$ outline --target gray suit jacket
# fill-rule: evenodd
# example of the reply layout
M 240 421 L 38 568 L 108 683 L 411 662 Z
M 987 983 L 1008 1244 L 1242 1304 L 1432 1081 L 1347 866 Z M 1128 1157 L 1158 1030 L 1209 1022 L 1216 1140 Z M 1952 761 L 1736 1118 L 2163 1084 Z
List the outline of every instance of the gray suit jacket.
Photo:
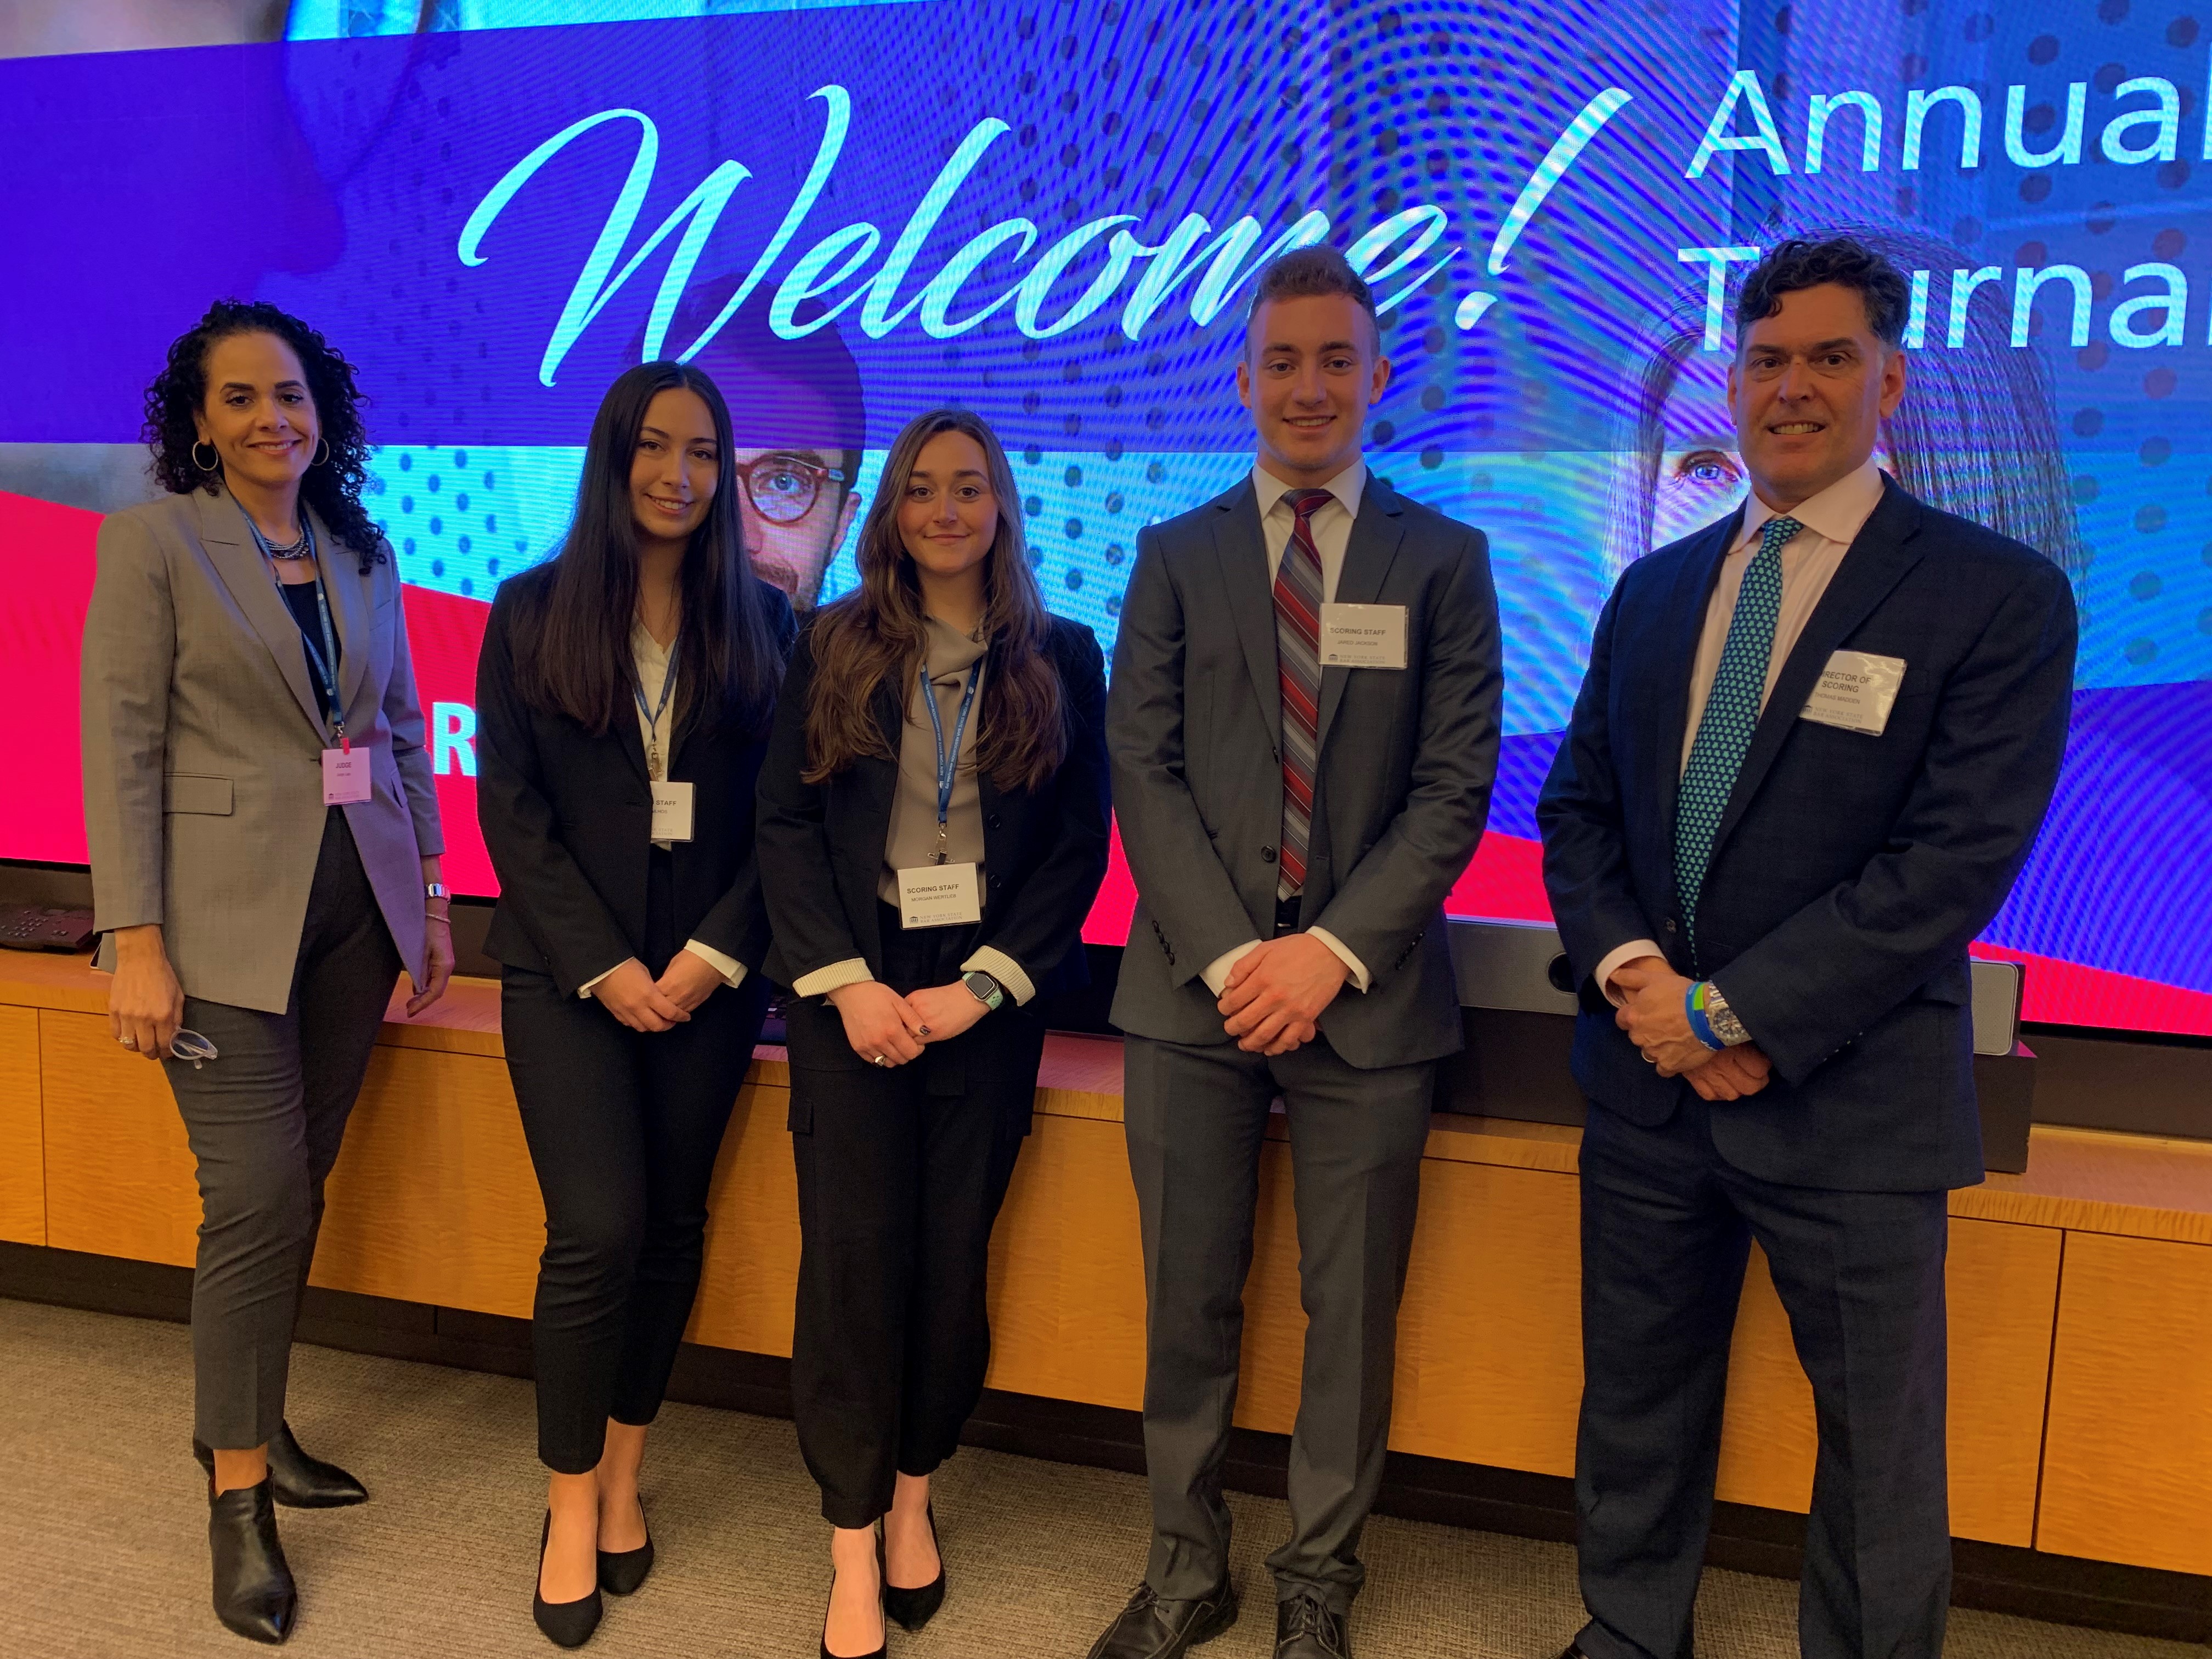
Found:
M 1316 801 L 1300 923 L 1334 933 L 1369 969 L 1370 989 L 1346 988 L 1319 1021 L 1331 1048 L 1353 1067 L 1370 1069 L 1435 1059 L 1461 1048 L 1462 1026 L 1441 907 L 1481 836 L 1495 772 L 1503 683 L 1498 614 L 1483 534 L 1397 495 L 1370 475 L 1349 538 L 1336 601 L 1404 605 L 1408 612 L 1407 670 L 1324 668 L 1321 690 Z M 1273 933 L 1281 813 L 1280 699 L 1273 593 L 1255 494 L 1249 481 L 1192 512 L 1139 532 L 1137 561 L 1122 611 L 1109 702 L 1109 741 L 1118 825 L 1140 896 L 1113 1007 L 1113 1021 L 1133 1035 L 1197 1045 L 1228 1040 L 1202 971 L 1226 951 Z
M 325 743 L 301 636 L 234 499 L 196 490 L 116 512 L 102 522 L 82 659 L 82 727 L 87 824 L 100 931 L 156 922 L 186 995 L 276 1013 L 286 1008 L 325 817 L 319 756 Z M 343 811 L 380 908 L 410 976 L 426 977 L 422 858 L 444 850 L 395 564 L 388 559 L 359 575 L 357 555 L 312 516 L 341 651 L 340 689 L 352 745 L 371 750 L 372 797 Z M 112 945 L 103 940 L 99 965 L 110 966 Z

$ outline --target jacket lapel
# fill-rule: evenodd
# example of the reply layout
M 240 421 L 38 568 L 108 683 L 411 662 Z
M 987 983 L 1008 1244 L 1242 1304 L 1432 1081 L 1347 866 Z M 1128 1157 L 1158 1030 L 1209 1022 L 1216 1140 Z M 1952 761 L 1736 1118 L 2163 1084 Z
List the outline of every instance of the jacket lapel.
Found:
M 1273 605 L 1255 493 L 1249 479 L 1242 486 L 1213 501 L 1220 515 L 1214 523 L 1215 544 L 1234 625 L 1239 636 L 1254 691 L 1274 744 L 1280 751 L 1280 690 Z
M 1920 520 L 1918 503 L 1893 481 L 1886 481 L 1885 494 L 1841 562 L 1786 661 L 1764 709 L 1715 836 L 1712 854 L 1716 860 L 1790 735 L 1831 656 L 1897 585 L 1921 556 L 1912 544 Z
M 241 509 L 225 492 L 212 496 L 197 489 L 193 493 L 201 547 L 234 605 L 269 651 L 308 721 L 320 738 L 324 730 L 299 631 L 253 539 Z
M 1659 621 L 1656 662 L 1651 684 L 1667 689 L 1663 696 L 1652 700 L 1650 764 L 1659 786 L 1653 793 L 1660 811 L 1658 844 L 1669 849 L 1668 866 L 1671 872 L 1692 680 L 1706 614 L 1722 564 L 1742 524 L 1743 510 L 1740 508 L 1704 532 L 1702 541 L 1681 563 L 1667 593 Z
M 1334 602 L 1366 605 L 1376 602 L 1402 538 L 1401 500 L 1370 476 L 1362 491 L 1360 508 L 1350 532 Z M 1322 754 L 1352 671 L 1340 666 L 1322 668 L 1316 745 L 1317 757 Z

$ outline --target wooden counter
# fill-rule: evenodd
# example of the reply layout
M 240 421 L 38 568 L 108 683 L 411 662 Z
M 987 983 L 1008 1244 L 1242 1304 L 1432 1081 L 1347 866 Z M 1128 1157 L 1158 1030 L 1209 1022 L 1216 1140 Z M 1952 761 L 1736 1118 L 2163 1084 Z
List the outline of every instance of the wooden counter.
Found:
M 2142 1566 L 2212 1575 L 2212 1145 L 2039 1127 L 2028 1172 L 1955 1194 L 1950 1262 L 1952 1524 L 1959 1537 Z M 1401 1317 L 1394 1449 L 1551 1475 L 1571 1473 L 1579 1371 L 1577 1130 L 1439 1114 L 1429 1138 L 1419 1224 Z M 526 1318 L 544 1219 L 501 1054 L 495 984 L 464 980 L 424 1022 L 406 1023 L 396 996 L 331 1185 L 314 1282 L 345 1291 Z M 190 1263 L 198 1207 L 182 1128 L 161 1076 L 107 1034 L 104 983 L 81 958 L 0 957 L 0 1238 L 154 1261 Z M 1140 1404 L 1145 1320 L 1136 1210 L 1121 1136 L 1120 1043 L 1057 1036 L 1048 1044 L 1035 1122 L 994 1243 L 994 1389 L 1127 1408 Z M 794 1180 L 785 1123 L 789 1072 L 781 1049 L 762 1048 L 743 1091 L 720 1159 L 694 1341 L 755 1352 L 788 1354 L 797 1256 Z M 1809 1395 L 1763 1261 L 1753 1256 L 1733 1359 L 1719 1493 L 1735 1502 L 1802 1511 L 1808 1503 L 1815 1442 Z M 1238 1422 L 1285 1432 L 1296 1413 L 1302 1332 L 1287 1146 L 1266 1150 Z

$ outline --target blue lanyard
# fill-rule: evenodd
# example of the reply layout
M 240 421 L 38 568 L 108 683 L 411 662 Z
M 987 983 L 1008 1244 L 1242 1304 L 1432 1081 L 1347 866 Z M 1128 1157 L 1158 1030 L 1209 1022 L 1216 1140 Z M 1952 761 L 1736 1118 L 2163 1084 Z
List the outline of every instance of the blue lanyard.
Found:
M 311 522 L 302 523 L 308 539 L 308 561 L 314 573 L 313 580 L 323 647 L 319 651 L 313 638 L 302 631 L 301 636 L 305 656 L 323 691 L 330 714 L 333 741 L 349 753 L 349 747 L 336 675 L 339 654 L 331 615 L 315 548 Z M 260 551 L 274 563 L 273 548 L 258 526 L 241 510 Z
M 921 672 L 921 685 L 924 701 L 930 713 L 935 739 L 937 764 L 939 848 L 936 862 L 947 863 L 946 842 L 949 811 L 956 775 L 958 752 L 977 690 L 983 660 L 980 657 L 972 665 L 959 709 L 949 754 L 946 748 L 943 724 L 926 660 Z
M 648 707 L 639 675 L 633 659 L 633 692 L 641 714 L 645 718 L 648 739 L 648 777 L 654 782 L 661 781 L 658 730 L 661 717 L 668 707 L 677 678 L 676 666 L 672 651 L 663 678 L 658 706 Z

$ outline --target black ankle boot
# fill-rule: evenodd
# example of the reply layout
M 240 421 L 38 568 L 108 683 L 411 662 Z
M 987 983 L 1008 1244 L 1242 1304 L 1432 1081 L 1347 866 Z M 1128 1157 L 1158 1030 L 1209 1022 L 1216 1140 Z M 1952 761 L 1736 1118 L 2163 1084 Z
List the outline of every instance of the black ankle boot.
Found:
M 300 1445 L 288 1423 L 283 1423 L 267 1444 L 269 1478 L 275 1502 L 280 1506 L 296 1508 L 326 1508 L 347 1506 L 365 1502 L 368 1495 L 360 1481 L 340 1467 L 311 1457 Z M 204 1471 L 213 1478 L 213 1453 L 195 1438 L 192 1452 Z
M 296 1589 L 277 1534 L 270 1484 L 266 1479 L 255 1486 L 214 1494 L 210 1485 L 209 1530 L 213 1573 L 213 1607 L 222 1624 L 234 1632 L 253 1641 L 273 1644 L 283 1643 L 293 1629 L 297 1607 Z
M 884 1605 L 886 1614 L 909 1632 L 920 1631 L 940 1608 L 945 1597 L 947 1580 L 942 1550 L 934 1524 L 933 1503 L 927 1507 L 927 1515 L 933 1544 L 937 1544 L 940 1560 L 939 1571 L 932 1583 L 918 1588 L 906 1589 L 891 1586 L 884 1575 Z
M 579 1647 L 590 1638 L 600 1622 L 603 1611 L 602 1595 L 596 1585 L 586 1596 L 574 1601 L 557 1603 L 547 1602 L 539 1592 L 544 1557 L 550 1537 L 550 1515 L 548 1511 L 542 1533 L 538 1577 L 533 1580 L 533 1619 L 543 1633 L 557 1646 L 566 1649 Z

